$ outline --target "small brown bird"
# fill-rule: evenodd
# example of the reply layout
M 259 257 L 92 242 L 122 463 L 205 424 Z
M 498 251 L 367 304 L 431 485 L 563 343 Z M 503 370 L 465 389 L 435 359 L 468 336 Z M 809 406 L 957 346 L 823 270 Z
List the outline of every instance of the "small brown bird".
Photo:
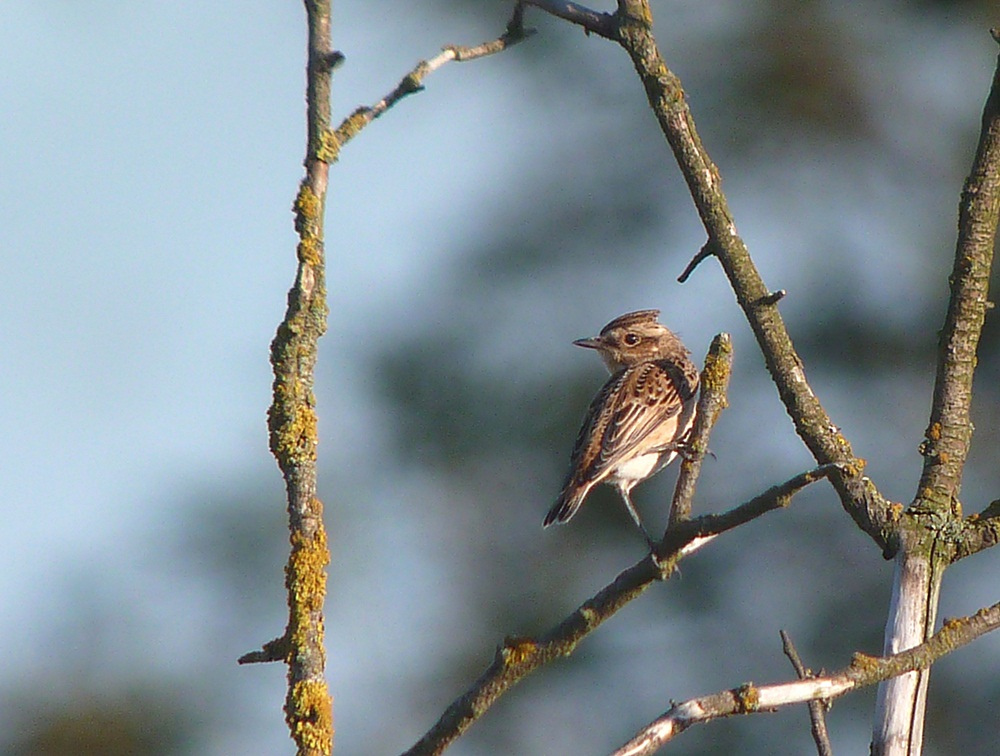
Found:
M 670 463 L 682 448 L 694 419 L 699 378 L 698 370 L 689 358 L 689 352 L 675 334 L 657 322 L 659 310 L 642 310 L 623 315 L 609 322 L 597 337 L 574 341 L 575 345 L 597 350 L 612 375 L 591 403 L 572 452 L 570 469 L 561 493 L 544 520 L 544 526 L 571 520 L 594 485 L 604 482 L 616 487 L 630 515 L 642 531 L 648 542 L 653 544 L 630 498 L 631 489 Z

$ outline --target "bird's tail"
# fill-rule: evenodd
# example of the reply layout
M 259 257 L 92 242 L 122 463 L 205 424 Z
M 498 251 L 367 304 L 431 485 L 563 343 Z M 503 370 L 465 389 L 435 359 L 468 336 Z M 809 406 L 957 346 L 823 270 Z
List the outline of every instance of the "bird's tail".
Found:
M 576 514 L 588 492 L 589 488 L 579 488 L 567 485 L 560 494 L 558 498 L 545 517 L 542 527 L 547 527 L 555 523 L 564 523 L 568 521 Z

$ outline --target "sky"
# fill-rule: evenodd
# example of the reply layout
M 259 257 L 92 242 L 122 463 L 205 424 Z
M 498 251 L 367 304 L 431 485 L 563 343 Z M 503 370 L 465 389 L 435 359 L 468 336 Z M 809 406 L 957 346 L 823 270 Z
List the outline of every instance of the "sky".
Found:
M 301 174 L 304 149 L 304 15 L 299 4 L 170 2 L 11 2 L 0 7 L 0 103 L 7 117 L 0 145 L 1 291 L 5 314 L 0 342 L 9 358 L 0 378 L 5 525 L 0 531 L 0 635 L 18 639 L 3 672 L 6 686 L 51 673 L 70 656 L 91 675 L 114 675 L 83 658 L 95 646 L 123 669 L 140 661 L 168 671 L 194 634 L 176 613 L 203 605 L 175 583 L 157 584 L 149 554 L 178 527 L 177 503 L 199 488 L 257 479 L 282 510 L 281 478 L 267 451 L 265 413 L 270 397 L 269 343 L 281 318 L 295 263 L 291 206 Z M 350 196 L 354 204 L 328 217 L 332 322 L 323 353 L 350 355 L 359 345 L 342 334 L 364 332 L 366 349 L 420 317 L 413 278 L 433 278 L 447 266 L 447 238 L 473 223 L 469 213 L 481 175 L 513 169 L 504 155 L 465 148 L 467 171 L 447 178 L 437 155 L 414 148 L 401 164 L 380 122 L 348 152 L 332 183 L 331 204 Z M 337 40 L 350 59 L 339 73 L 333 112 L 345 117 L 355 105 L 377 101 L 407 70 L 449 38 L 471 42 L 484 32 L 459 24 L 431 31 L 418 20 L 374 34 L 376 16 L 363 4 L 336 8 Z M 475 140 L 501 105 L 482 95 L 476 113 L 439 114 L 407 103 L 413 140 Z M 275 664 L 251 710 L 267 727 L 236 721 L 228 736 L 285 747 L 280 669 Z M 339 421 L 357 429 L 376 421 L 351 379 L 351 364 L 331 367 Z M 159 647 L 116 647 L 124 630 L 86 637 L 86 618 L 65 615 L 90 605 L 96 626 L 108 610 Z M 379 440 L 367 431 L 354 443 L 330 433 L 324 450 L 345 470 Z M 237 655 L 281 632 L 273 614 L 253 628 Z M 455 82 L 455 67 L 435 76 L 439 96 L 467 96 L 468 80 Z M 509 87 L 495 67 L 476 76 L 483 87 Z M 252 688 L 262 673 L 233 669 Z M 366 208 L 392 208 L 392 226 Z M 414 225 L 431 229 L 417 239 L 405 231 Z M 233 740 L 218 744 L 218 753 L 232 753 Z M 55 660 L 49 644 L 65 649 Z

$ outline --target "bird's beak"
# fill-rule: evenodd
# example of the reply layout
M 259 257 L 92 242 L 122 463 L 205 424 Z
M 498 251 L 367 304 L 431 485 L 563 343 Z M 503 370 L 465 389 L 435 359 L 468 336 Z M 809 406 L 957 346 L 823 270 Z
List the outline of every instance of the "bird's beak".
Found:
M 580 347 L 595 349 L 599 349 L 604 345 L 600 337 L 593 337 L 591 338 L 587 338 L 575 340 L 573 344 Z

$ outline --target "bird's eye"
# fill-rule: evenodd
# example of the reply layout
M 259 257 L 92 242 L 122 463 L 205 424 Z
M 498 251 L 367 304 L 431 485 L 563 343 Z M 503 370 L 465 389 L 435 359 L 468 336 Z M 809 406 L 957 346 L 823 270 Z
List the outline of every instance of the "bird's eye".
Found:
M 630 332 L 625 335 L 623 339 L 624 343 L 628 346 L 633 346 L 637 345 L 640 341 L 640 337 L 636 334 Z

